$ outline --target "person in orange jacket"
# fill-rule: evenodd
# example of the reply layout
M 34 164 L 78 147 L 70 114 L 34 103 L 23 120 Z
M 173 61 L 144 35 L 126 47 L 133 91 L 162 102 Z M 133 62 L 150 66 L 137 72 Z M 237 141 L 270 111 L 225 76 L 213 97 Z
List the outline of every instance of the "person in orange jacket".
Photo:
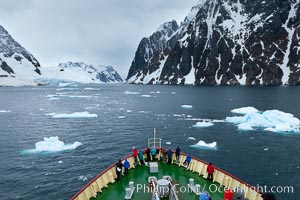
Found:
M 214 169 L 215 169 L 213 165 L 211 164 L 213 163 L 209 163 L 209 165 L 207 167 L 208 176 L 208 180 L 209 180 L 213 181 L 213 177 Z

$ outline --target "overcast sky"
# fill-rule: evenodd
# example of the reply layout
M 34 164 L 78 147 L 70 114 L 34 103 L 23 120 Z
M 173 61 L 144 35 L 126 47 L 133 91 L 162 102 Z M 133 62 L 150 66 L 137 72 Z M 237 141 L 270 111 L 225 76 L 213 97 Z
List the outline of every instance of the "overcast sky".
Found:
M 161 23 L 175 19 L 179 24 L 189 12 L 191 8 L 199 0 L 0 0 L 0 23 L 11 35 L 18 42 L 37 58 L 42 66 L 57 66 L 59 62 L 74 61 L 83 61 L 89 64 L 96 64 L 113 65 L 121 74 L 124 78 L 126 76 L 138 44 L 142 37 L 151 35 L 158 27 Z

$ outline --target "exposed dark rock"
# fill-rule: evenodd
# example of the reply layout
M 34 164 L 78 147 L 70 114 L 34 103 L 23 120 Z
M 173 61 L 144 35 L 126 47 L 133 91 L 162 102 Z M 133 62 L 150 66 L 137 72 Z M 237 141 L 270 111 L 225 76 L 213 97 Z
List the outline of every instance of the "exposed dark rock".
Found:
M 300 85 L 300 2 L 295 0 L 268 1 L 222 0 L 205 0 L 201 3 L 193 7 L 191 12 L 179 27 L 174 21 L 166 30 L 172 30 L 168 40 L 161 40 L 161 29 L 148 38 L 143 38 L 138 47 L 127 77 L 128 83 L 161 84 L 186 84 L 188 80 L 194 84 L 213 85 L 217 84 L 226 85 L 280 85 L 284 84 L 295 85 Z

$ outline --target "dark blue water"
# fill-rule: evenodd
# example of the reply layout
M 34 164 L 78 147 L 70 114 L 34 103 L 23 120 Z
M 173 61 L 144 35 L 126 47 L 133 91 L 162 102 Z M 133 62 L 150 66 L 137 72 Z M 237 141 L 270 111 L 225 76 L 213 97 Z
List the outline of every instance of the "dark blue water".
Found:
M 68 199 L 73 195 L 91 179 L 108 166 L 121 157 L 130 153 L 133 146 L 144 148 L 147 144 L 147 138 L 152 136 L 153 128 L 157 128 L 159 137 L 163 138 L 163 143 L 172 142 L 171 147 L 182 146 L 182 151 L 189 153 L 202 159 L 208 161 L 253 185 L 257 184 L 271 186 L 294 186 L 294 194 L 275 194 L 280 199 L 298 200 L 300 195 L 300 135 L 294 134 L 281 134 L 263 131 L 239 132 L 234 125 L 225 123 L 216 123 L 212 127 L 200 129 L 190 128 L 196 121 L 183 120 L 173 114 L 182 114 L 191 115 L 195 118 L 223 119 L 227 116 L 234 116 L 229 110 L 245 106 L 253 106 L 261 110 L 276 109 L 291 113 L 300 119 L 300 87 L 205 87 L 171 86 L 115 85 L 101 85 L 96 87 L 102 90 L 86 91 L 84 85 L 73 91 L 56 91 L 57 88 L 46 87 L 30 88 L 0 88 L 0 110 L 10 110 L 10 113 L 0 113 L 0 186 L 0 199 Z M 66 143 L 80 142 L 84 145 L 74 150 L 43 154 L 21 154 L 24 150 L 34 148 L 35 143 L 51 136 L 57 136 Z M 70 113 L 84 111 L 98 114 L 98 118 L 78 119 L 53 119 L 45 113 Z M 199 140 L 209 142 L 216 141 L 218 145 L 218 151 L 201 150 L 189 147 Z M 58 100 L 49 101 L 46 96 L 58 92 L 69 92 L 74 95 L 87 95 L 91 98 L 78 98 L 62 97 Z M 150 98 L 139 96 L 153 91 L 161 91 L 157 94 L 151 94 Z M 181 109 L 182 104 L 192 104 L 194 109 Z M 125 91 L 141 92 L 139 95 L 127 95 Z M 185 140 L 189 137 L 195 137 L 197 141 Z M 120 120 L 118 116 L 126 116 Z M 264 152 L 265 147 L 270 150 Z M 87 180 L 81 178 L 86 176 Z

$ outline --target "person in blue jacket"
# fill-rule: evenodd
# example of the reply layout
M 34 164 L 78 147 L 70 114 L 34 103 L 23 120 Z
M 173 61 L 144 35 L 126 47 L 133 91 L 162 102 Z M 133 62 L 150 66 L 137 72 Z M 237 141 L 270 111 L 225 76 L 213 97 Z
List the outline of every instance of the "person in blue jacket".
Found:
M 128 174 L 128 169 L 130 168 L 130 164 L 128 160 L 126 158 L 124 162 L 124 166 L 125 172 L 124 173 L 125 175 Z
M 144 162 L 144 158 L 143 153 L 140 149 L 138 152 L 138 156 L 141 164 L 142 165 L 146 164 Z
M 168 164 L 171 164 L 172 162 L 172 151 L 170 148 L 168 151 Z
M 155 147 L 153 146 L 151 150 L 152 161 L 156 160 L 155 159 L 156 153 L 157 151 Z
M 192 158 L 191 157 L 189 153 L 186 158 L 186 159 L 183 164 L 186 166 L 187 169 L 190 163 Z

